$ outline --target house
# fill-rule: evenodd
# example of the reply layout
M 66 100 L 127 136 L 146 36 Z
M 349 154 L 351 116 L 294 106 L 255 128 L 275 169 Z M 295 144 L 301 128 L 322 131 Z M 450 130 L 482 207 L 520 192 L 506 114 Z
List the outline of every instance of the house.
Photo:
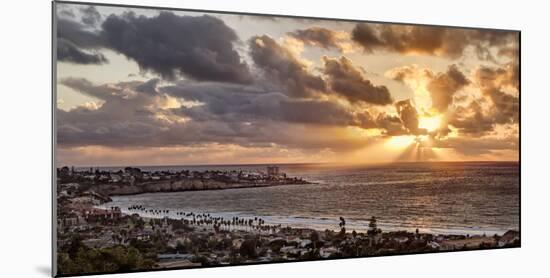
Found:
M 334 247 L 327 247 L 325 248 L 321 248 L 319 253 L 322 258 L 329 258 L 331 255 L 339 253 L 338 249 Z
M 77 215 L 70 215 L 72 216 L 65 217 L 58 219 L 58 225 L 61 227 L 66 227 L 77 226 L 86 224 L 86 221 L 81 217 Z
M 109 180 L 109 177 L 107 175 L 103 174 L 101 174 L 98 178 L 98 180 L 104 182 Z
M 104 220 L 116 220 L 120 218 L 122 214 L 120 209 L 118 208 L 108 210 L 104 209 L 97 209 L 93 208 L 95 209 L 87 210 L 85 213 L 85 217 L 86 221 L 91 222 L 96 222 Z
M 110 177 L 110 182 L 115 183 L 119 182 L 123 179 L 122 178 L 120 175 L 116 174 L 111 174 Z

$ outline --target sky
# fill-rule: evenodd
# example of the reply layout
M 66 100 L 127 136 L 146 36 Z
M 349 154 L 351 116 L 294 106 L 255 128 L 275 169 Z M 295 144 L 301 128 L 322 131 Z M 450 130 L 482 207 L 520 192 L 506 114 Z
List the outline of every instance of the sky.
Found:
M 519 154 L 519 33 L 508 31 L 259 16 L 56 3 L 56 34 L 57 56 L 56 164 L 82 166 L 296 163 L 332 163 L 361 164 L 409 161 L 518 161 Z

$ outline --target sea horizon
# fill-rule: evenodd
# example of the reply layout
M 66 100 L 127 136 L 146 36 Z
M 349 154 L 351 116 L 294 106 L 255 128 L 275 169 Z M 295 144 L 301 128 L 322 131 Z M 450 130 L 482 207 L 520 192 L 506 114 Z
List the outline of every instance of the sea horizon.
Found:
M 462 160 L 464 161 L 456 160 L 443 160 L 441 161 L 404 161 L 382 162 L 351 163 L 337 162 L 292 162 L 284 163 L 286 162 L 276 163 L 265 162 L 259 163 L 240 163 L 228 164 L 222 163 L 174 164 L 161 164 L 139 165 L 130 164 L 124 165 L 81 165 L 61 164 L 55 167 L 57 168 L 68 167 L 75 167 L 75 169 L 103 168 L 120 168 L 122 169 L 126 167 L 143 168 L 153 167 L 157 168 L 194 167 L 222 167 L 233 166 L 237 167 L 254 166 L 266 166 L 271 165 L 282 166 L 286 165 L 290 166 L 301 165 L 317 165 L 338 166 L 361 167 L 375 166 L 394 165 L 421 164 L 432 164 L 475 163 L 499 163 L 520 164 L 520 160 Z

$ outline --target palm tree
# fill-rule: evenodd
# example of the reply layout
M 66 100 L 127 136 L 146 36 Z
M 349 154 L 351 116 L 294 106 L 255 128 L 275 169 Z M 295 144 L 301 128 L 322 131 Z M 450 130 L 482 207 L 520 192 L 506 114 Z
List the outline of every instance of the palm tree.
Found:
M 377 225 L 377 221 L 376 217 L 372 216 L 369 221 L 369 228 L 367 234 L 370 235 L 376 235 L 378 232 Z
M 346 232 L 345 226 L 346 222 L 344 218 L 343 217 L 339 217 L 340 221 L 339 225 L 341 229 L 340 234 L 341 236 L 345 236 Z

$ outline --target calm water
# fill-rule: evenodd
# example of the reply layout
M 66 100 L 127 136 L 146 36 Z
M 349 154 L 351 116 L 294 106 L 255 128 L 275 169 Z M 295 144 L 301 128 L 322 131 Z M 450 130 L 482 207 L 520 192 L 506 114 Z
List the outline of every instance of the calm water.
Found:
M 118 206 L 124 209 L 133 204 L 141 204 L 148 208 L 210 213 L 214 215 L 248 217 L 260 216 L 268 223 L 320 229 L 338 229 L 338 217 L 344 216 L 347 229 L 366 230 L 370 216 L 376 216 L 379 220 L 379 226 L 384 230 L 413 230 L 418 228 L 422 231 L 437 233 L 487 234 L 502 233 L 510 229 L 519 229 L 519 163 L 507 163 L 469 162 L 465 163 L 415 163 L 354 167 L 322 165 L 280 165 L 281 170 L 292 176 L 302 177 L 318 184 L 280 186 L 274 187 L 168 193 L 158 193 L 116 197 L 104 206 Z M 264 169 L 264 166 L 199 166 L 193 167 L 141 167 L 148 170 L 168 169 L 173 170 L 187 169 L 194 170 L 219 169 Z

